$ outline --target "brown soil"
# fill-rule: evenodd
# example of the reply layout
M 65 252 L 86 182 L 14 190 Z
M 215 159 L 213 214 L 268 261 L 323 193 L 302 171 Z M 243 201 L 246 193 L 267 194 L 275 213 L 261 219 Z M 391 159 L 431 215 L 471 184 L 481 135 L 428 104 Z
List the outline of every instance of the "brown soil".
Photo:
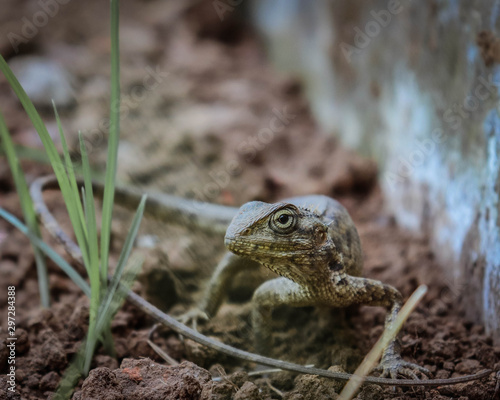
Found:
M 396 226 L 378 188 L 374 164 L 344 149 L 315 126 L 298 82 L 272 70 L 255 35 L 238 20 L 238 7 L 220 22 L 211 2 L 143 2 L 121 1 L 122 89 L 125 96 L 143 81 L 146 66 L 168 72 L 163 83 L 135 103 L 128 103 L 127 116 L 122 122 L 123 145 L 120 149 L 120 180 L 133 184 L 233 206 L 254 199 L 273 201 L 280 197 L 310 193 L 321 193 L 336 197 L 349 209 L 358 228 L 365 253 L 365 275 L 396 286 L 407 298 L 420 283 L 429 285 L 429 293 L 405 325 L 403 336 L 403 357 L 426 367 L 439 379 L 473 373 L 485 368 L 500 369 L 500 351 L 480 327 L 467 321 L 458 305 L 462 289 L 443 277 L 425 238 L 411 234 Z M 131 305 L 125 304 L 112 323 L 117 356 L 113 359 L 98 348 L 89 377 L 78 384 L 74 399 L 259 399 L 282 398 L 262 377 L 248 377 L 254 366 L 234 360 L 160 328 L 152 340 L 181 365 L 167 366 L 146 342 L 153 321 Z M 0 283 L 16 287 L 16 395 L 6 391 L 7 353 L 5 345 L 0 345 L 0 398 L 44 399 L 50 397 L 86 333 L 89 302 L 56 266 L 49 262 L 52 307 L 40 310 L 35 263 L 27 238 L 0 219 Z M 96 168 L 105 162 L 104 134 L 92 131 L 107 114 L 107 78 L 109 66 L 108 13 L 101 1 L 69 2 L 20 52 L 36 53 L 57 61 L 75 76 L 77 105 L 62 111 L 63 124 L 73 145 L 78 128 L 86 131 Z M 353 371 L 383 331 L 384 309 L 363 307 L 346 310 L 279 309 L 275 314 L 275 354 L 283 359 L 338 370 Z M 153 238 L 154 248 L 140 248 L 147 262 L 134 289 L 173 315 L 190 308 L 201 295 L 205 282 L 223 251 L 222 239 L 187 232 L 150 219 L 143 224 L 142 239 Z M 249 318 L 251 292 L 272 273 L 265 271 L 236 279 L 218 315 L 199 329 L 206 334 L 236 347 L 252 351 Z M 490 399 L 496 390 L 493 376 L 483 381 L 432 389 L 409 388 L 396 391 L 372 385 L 363 388 L 357 399 Z M 325 379 L 282 372 L 269 375 L 269 382 L 288 399 L 335 399 L 343 384 Z M 36 134 L 1 77 L 0 104 L 16 143 L 38 147 Z M 18 198 L 4 158 L 0 160 L 0 205 L 21 218 Z M 22 16 L 35 12 L 17 0 L 2 10 L 2 29 L 18 30 Z M 118 255 L 131 215 L 120 209 L 113 224 L 113 261 Z M 50 193 L 46 199 L 64 228 L 70 226 L 58 193 Z M 22 164 L 29 180 L 49 172 L 51 168 L 29 160 Z M 260 134 L 276 113 L 289 116 L 285 129 Z M 0 315 L 7 316 L 7 294 L 0 296 Z M 5 343 L 7 318 L 1 317 L 0 342 Z M 50 110 L 42 114 L 52 132 L 55 125 Z M 8 42 L 0 41 L 2 54 L 14 55 Z M 63 255 L 62 248 L 46 238 Z

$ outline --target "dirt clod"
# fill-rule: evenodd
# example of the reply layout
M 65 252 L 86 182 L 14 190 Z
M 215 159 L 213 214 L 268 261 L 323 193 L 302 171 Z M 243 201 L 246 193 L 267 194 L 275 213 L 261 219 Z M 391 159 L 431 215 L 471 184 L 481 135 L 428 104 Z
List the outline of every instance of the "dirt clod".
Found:
M 202 392 L 200 396 L 200 400 L 231 400 L 233 395 L 235 391 L 235 386 L 227 382 L 217 382 L 213 381 L 203 386 Z
M 51 330 L 46 330 L 40 335 L 43 343 L 41 349 L 41 357 L 45 368 L 50 369 L 62 370 L 67 364 L 66 353 L 64 350 L 63 346 L 56 334 Z
M 243 385 L 236 393 L 234 396 L 234 400 L 260 400 L 263 398 L 260 396 L 260 392 L 259 388 L 252 382 L 248 381 L 243 384 Z
M 295 380 L 295 389 L 285 395 L 283 400 L 323 400 L 336 399 L 338 396 L 337 391 L 338 383 L 333 380 L 321 378 L 313 375 L 299 375 Z
M 358 400 L 380 400 L 384 399 L 384 395 L 383 390 L 380 386 L 376 385 L 363 385 L 360 391 L 357 395 L 355 399 Z
M 249 380 L 248 373 L 245 371 L 237 371 L 230 375 L 229 378 L 230 382 L 231 382 L 239 388 L 241 388 L 244 383 Z
M 189 362 L 184 362 L 176 366 L 165 366 L 146 358 L 139 360 L 125 359 L 119 369 L 111 370 L 105 367 L 93 369 L 89 377 L 83 382 L 82 390 L 74 395 L 74 399 L 83 400 L 96 398 L 117 399 L 160 400 L 164 399 L 199 400 L 204 386 L 211 383 L 210 375 L 207 371 Z
M 16 353 L 21 355 L 24 354 L 29 351 L 30 345 L 29 337 L 27 331 L 21 328 L 17 329 L 16 330 L 16 338 L 17 336 L 16 345 Z
M 51 371 L 42 377 L 39 383 L 40 390 L 44 391 L 53 391 L 56 389 L 60 379 L 60 377 L 55 371 Z
M 460 374 L 471 374 L 476 372 L 483 368 L 478 360 L 475 360 L 467 359 L 462 361 L 455 366 L 455 372 L 459 373 Z
M 192 340 L 189 339 L 184 341 L 186 352 L 187 357 L 195 363 L 203 367 L 208 367 L 210 364 L 221 360 L 221 355 L 215 350 L 202 345 Z M 211 338 L 215 340 L 219 340 L 219 338 L 212 336 Z
M 96 368 L 90 371 L 89 375 L 85 380 L 80 391 L 75 393 L 73 397 L 74 400 L 91 400 L 101 398 L 105 398 L 111 400 L 123 400 L 126 398 L 122 393 L 122 389 L 115 373 L 108 368 L 104 367 Z

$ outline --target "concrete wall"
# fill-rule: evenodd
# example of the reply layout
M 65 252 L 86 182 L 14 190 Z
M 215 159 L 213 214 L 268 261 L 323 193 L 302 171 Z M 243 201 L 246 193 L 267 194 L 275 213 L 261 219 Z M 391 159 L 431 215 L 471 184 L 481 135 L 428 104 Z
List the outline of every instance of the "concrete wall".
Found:
M 469 1 L 402 1 L 253 0 L 252 16 L 268 43 L 271 55 L 279 67 L 298 74 L 303 78 L 315 115 L 325 129 L 338 136 L 347 145 L 379 161 L 381 182 L 389 205 L 400 224 L 410 229 L 428 233 L 438 256 L 447 270 L 450 292 L 465 304 L 470 319 L 484 322 L 487 329 L 500 343 L 500 222 L 499 203 L 500 181 L 500 124 L 498 96 L 500 83 L 500 40 L 495 37 L 500 31 L 500 1 Z

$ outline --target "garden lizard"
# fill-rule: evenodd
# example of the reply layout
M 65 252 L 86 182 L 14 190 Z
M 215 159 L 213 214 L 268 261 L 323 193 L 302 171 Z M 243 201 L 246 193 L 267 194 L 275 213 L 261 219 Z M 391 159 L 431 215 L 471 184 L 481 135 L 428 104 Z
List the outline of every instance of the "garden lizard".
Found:
M 208 231 L 221 233 L 226 225 L 225 243 L 231 252 L 226 254 L 219 264 L 210 281 L 204 300 L 197 311 L 189 314 L 189 318 L 214 315 L 222 302 L 227 285 L 237 271 L 263 265 L 283 276 L 263 284 L 255 291 L 253 318 L 255 328 L 257 349 L 263 353 L 269 348 L 270 336 L 265 320 L 274 306 L 285 304 L 293 306 L 324 305 L 339 307 L 360 303 L 385 306 L 390 309 L 385 323 L 390 325 L 401 304 L 401 296 L 397 290 L 380 282 L 359 277 L 362 266 L 362 255 L 358 234 L 346 210 L 336 201 L 324 196 L 307 196 L 272 204 L 253 202 L 243 205 L 240 209 L 215 205 L 154 192 L 147 200 L 145 213 L 166 218 L 168 222 L 175 222 Z M 240 350 L 207 337 L 164 313 L 132 291 L 127 289 L 128 300 L 156 320 L 186 337 L 234 357 L 286 370 L 344 380 L 350 379 L 353 375 L 304 366 Z M 78 247 L 60 227 L 43 200 L 43 190 L 58 187 L 55 176 L 37 178 L 29 188 L 36 211 L 49 233 L 61 242 L 72 257 L 81 262 L 81 253 Z M 447 379 L 391 379 L 369 376 L 364 378 L 366 383 L 399 386 L 435 386 L 456 384 L 489 376 L 492 370 L 484 370 L 475 374 Z M 415 377 L 415 370 L 427 373 L 422 367 L 403 361 L 399 354 L 399 345 L 397 339 L 385 350 L 379 369 L 384 374 L 393 377 L 398 373 Z M 135 189 L 116 187 L 115 200 L 126 207 L 136 207 L 143 193 Z M 103 183 L 93 183 L 94 195 L 102 197 Z
M 273 204 L 257 201 L 249 202 L 242 206 L 227 229 L 225 237 L 225 244 L 229 251 L 213 274 L 200 307 L 186 314 L 184 320 L 203 318 L 215 315 L 224 296 L 225 290 L 236 273 L 263 265 L 282 277 L 266 281 L 253 294 L 252 319 L 255 347 L 259 354 L 268 355 L 272 347 L 271 333 L 272 309 L 282 305 L 295 307 L 312 306 L 345 307 L 357 304 L 386 307 L 388 311 L 385 323 L 386 327 L 391 325 L 402 305 L 402 296 L 396 288 L 378 281 L 361 277 L 363 257 L 360 241 L 356 228 L 346 209 L 334 199 L 319 194 L 294 198 Z M 429 370 L 401 359 L 399 341 L 396 337 L 384 351 L 381 361 L 377 369 L 382 375 L 395 379 L 400 375 L 417 380 L 416 371 L 429 375 Z

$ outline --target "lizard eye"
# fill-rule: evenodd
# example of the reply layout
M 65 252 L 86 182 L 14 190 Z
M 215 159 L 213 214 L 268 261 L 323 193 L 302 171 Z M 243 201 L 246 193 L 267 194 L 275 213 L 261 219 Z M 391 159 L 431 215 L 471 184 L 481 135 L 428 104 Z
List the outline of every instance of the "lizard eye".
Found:
M 270 228 L 274 231 L 278 233 L 283 233 L 281 234 L 289 233 L 293 231 L 296 225 L 297 219 L 295 212 L 290 209 L 285 208 L 277 211 L 278 212 L 274 213 L 270 219 Z

